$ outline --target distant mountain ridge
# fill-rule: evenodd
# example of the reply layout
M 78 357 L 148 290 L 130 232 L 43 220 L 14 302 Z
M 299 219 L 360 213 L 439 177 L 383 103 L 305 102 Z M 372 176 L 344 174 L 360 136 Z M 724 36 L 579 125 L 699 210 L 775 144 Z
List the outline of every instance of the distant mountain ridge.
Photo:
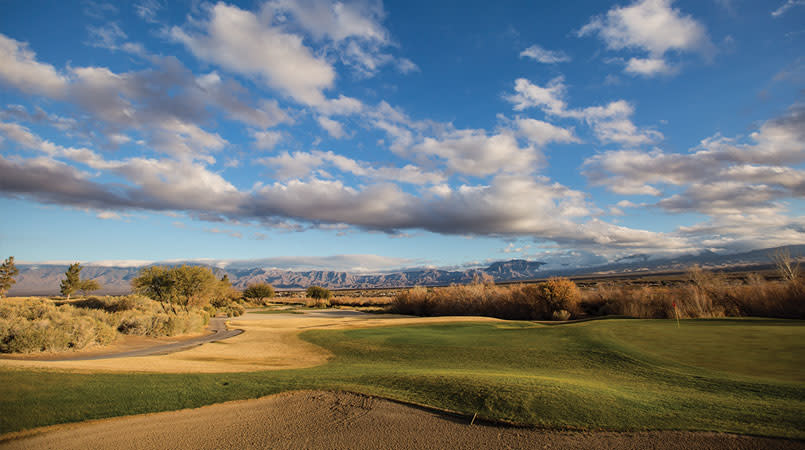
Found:
M 484 268 L 476 268 L 464 270 L 418 269 L 376 274 L 359 274 L 341 271 L 312 270 L 308 271 L 296 271 L 256 267 L 224 269 L 211 267 L 218 276 L 227 274 L 235 287 L 242 289 L 252 282 L 267 282 L 279 289 L 303 289 L 311 285 L 318 285 L 336 289 L 361 289 L 443 285 L 468 283 L 477 277 L 490 276 L 497 282 L 525 280 L 555 276 L 572 276 L 600 274 L 622 274 L 655 271 L 673 271 L 684 270 L 693 265 L 714 269 L 768 265 L 772 263 L 770 255 L 780 248 L 770 248 L 729 255 L 721 255 L 711 252 L 667 258 L 651 259 L 645 255 L 634 255 L 609 264 L 591 267 L 544 270 L 545 262 L 519 259 L 495 262 Z M 20 273 L 9 295 L 56 295 L 59 289 L 59 281 L 63 278 L 67 265 L 19 264 Z M 138 273 L 142 267 L 112 267 L 85 265 L 82 271 L 82 278 L 98 280 L 104 288 L 96 293 L 118 295 L 130 292 L 130 282 Z M 805 245 L 779 247 L 786 250 L 794 257 L 805 258 Z

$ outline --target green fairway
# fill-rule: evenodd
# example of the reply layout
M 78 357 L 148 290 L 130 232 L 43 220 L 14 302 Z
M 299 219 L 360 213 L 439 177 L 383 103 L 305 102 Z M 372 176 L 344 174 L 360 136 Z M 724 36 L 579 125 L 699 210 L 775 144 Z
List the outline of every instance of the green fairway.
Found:
M 292 389 L 340 389 L 376 395 L 448 409 L 479 417 L 553 428 L 629 430 L 667 429 L 706 430 L 805 438 L 805 323 L 800 321 L 768 320 L 683 320 L 679 329 L 674 321 L 628 320 L 618 319 L 558 325 L 541 325 L 525 322 L 463 323 L 340 330 L 314 330 L 303 333 L 302 338 L 330 350 L 336 357 L 326 365 L 307 369 L 235 374 L 89 374 L 5 369 L 0 372 L 0 431 L 6 432 L 42 425 L 197 406 L 241 398 L 251 398 Z

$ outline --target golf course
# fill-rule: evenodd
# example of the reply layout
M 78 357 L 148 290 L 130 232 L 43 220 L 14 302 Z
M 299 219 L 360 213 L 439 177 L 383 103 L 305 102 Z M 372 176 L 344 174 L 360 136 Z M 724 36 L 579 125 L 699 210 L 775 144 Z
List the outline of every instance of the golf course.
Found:
M 797 446 L 805 436 L 805 325 L 801 321 L 772 319 L 652 320 L 612 318 L 564 323 L 547 323 L 471 317 L 418 318 L 340 310 L 263 314 L 256 310 L 229 320 L 228 328 L 244 330 L 242 334 L 174 353 L 122 358 L 59 361 L 0 359 L 0 430 L 9 443 L 37 427 L 197 407 L 236 400 L 254 399 L 288 391 L 319 391 L 344 392 L 383 398 L 451 414 L 462 421 L 526 427 L 532 430 L 589 432 L 704 431 L 790 439 Z

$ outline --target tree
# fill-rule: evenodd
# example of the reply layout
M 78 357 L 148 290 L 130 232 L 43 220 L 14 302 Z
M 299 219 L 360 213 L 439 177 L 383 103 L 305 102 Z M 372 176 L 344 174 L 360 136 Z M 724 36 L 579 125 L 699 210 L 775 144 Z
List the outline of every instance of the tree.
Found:
M 14 264 L 14 256 L 9 256 L 0 267 L 0 298 L 4 297 L 8 291 L 16 281 L 14 277 L 18 275 L 19 271 Z
M 182 265 L 177 267 L 154 266 L 143 268 L 137 277 L 132 280 L 132 287 L 135 292 L 153 299 L 161 303 L 163 308 L 167 312 L 169 307 L 172 312 L 176 313 L 176 305 L 188 311 L 190 307 L 203 306 L 211 300 L 220 291 L 221 283 L 208 267 Z
M 78 262 L 70 265 L 65 273 L 65 279 L 60 282 L 60 292 L 62 296 L 66 296 L 69 301 L 71 295 L 77 291 L 81 291 L 85 294 L 100 289 L 100 284 L 94 280 L 81 280 L 80 275 L 82 268 Z
M 784 280 L 792 282 L 796 281 L 800 275 L 800 262 L 791 256 L 789 249 L 785 248 L 778 248 L 771 256 L 771 258 L 775 264 L 779 274 Z
M 307 296 L 311 298 L 318 299 L 328 299 L 332 297 L 332 292 L 328 289 L 322 287 L 316 286 L 310 286 L 306 291 Z
M 60 282 L 60 292 L 62 296 L 66 296 L 69 301 L 71 295 L 79 289 L 81 284 L 80 273 L 82 269 L 79 263 L 75 263 L 70 265 L 65 273 L 65 279 Z
M 81 280 L 78 290 L 82 292 L 85 295 L 93 291 L 99 290 L 101 287 L 100 283 L 95 280 Z
M 270 298 L 274 297 L 275 292 L 273 286 L 269 284 L 265 283 L 258 283 L 254 284 L 250 284 L 244 291 L 243 294 L 244 298 L 256 300 L 260 303 L 263 303 L 265 298 Z

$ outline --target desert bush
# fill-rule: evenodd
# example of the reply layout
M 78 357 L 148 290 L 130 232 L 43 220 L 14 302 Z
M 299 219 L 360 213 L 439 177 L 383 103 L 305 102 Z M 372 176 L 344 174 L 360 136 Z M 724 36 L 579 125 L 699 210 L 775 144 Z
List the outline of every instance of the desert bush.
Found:
M 90 346 L 105 345 L 114 341 L 119 334 L 151 336 L 169 336 L 200 331 L 210 318 L 205 311 L 181 312 L 177 314 L 163 313 L 157 302 L 135 295 L 122 297 L 96 297 L 68 302 L 56 302 L 40 299 L 28 299 L 18 302 L 5 300 L 0 303 L 0 353 L 29 353 L 34 352 L 79 350 Z
M 475 315 L 495 317 L 506 319 L 533 320 L 551 320 L 555 311 L 564 310 L 569 312 L 577 310 L 580 296 L 577 288 L 573 282 L 565 279 L 553 279 L 539 285 L 527 285 L 497 286 L 489 282 L 429 289 L 418 287 L 397 295 L 391 305 L 391 310 L 396 313 L 425 316 L 462 315 Z
M 330 305 L 343 306 L 352 306 L 356 307 L 375 306 L 388 306 L 394 301 L 394 297 L 364 297 L 342 296 L 335 296 L 330 299 Z
M 330 299 L 332 296 L 332 292 L 328 289 L 318 286 L 311 286 L 307 288 L 306 293 L 307 297 L 314 299 Z
M 552 278 L 540 285 L 541 296 L 547 303 L 549 308 L 553 311 L 558 311 L 563 310 L 569 312 L 578 312 L 581 294 L 578 288 L 574 282 L 566 278 Z
M 569 311 L 565 310 L 560 310 L 556 311 L 553 311 L 552 316 L 552 320 L 557 321 L 567 321 L 571 317 L 571 313 Z
M 305 300 L 305 306 L 312 308 L 327 308 L 331 306 L 331 302 L 329 298 L 309 298 Z
M 272 285 L 265 283 L 256 283 L 254 284 L 250 284 L 243 292 L 243 297 L 247 299 L 256 301 L 259 304 L 265 304 L 266 299 L 274 297 L 275 293 Z
M 153 303 L 150 299 L 137 295 L 128 295 L 130 296 L 111 297 L 113 296 L 99 297 L 89 297 L 85 299 L 77 300 L 68 303 L 77 308 L 102 310 L 111 313 L 131 310 L 136 309 L 145 310 L 149 309 L 149 302 Z
M 46 351 L 78 350 L 91 345 L 104 345 L 113 341 L 116 335 L 112 326 L 95 314 L 75 314 L 75 308 L 66 305 L 58 307 L 46 300 L 24 302 L 23 304 L 3 304 L 0 308 L 0 353 L 26 353 Z
M 390 310 L 397 313 L 421 316 L 475 315 L 524 320 L 552 320 L 556 311 L 567 311 L 571 317 L 617 315 L 644 318 L 666 319 L 674 317 L 674 303 L 681 318 L 708 318 L 748 316 L 788 318 L 805 318 L 805 282 L 801 277 L 791 281 L 768 281 L 757 275 L 748 277 L 744 283 L 728 281 L 724 276 L 694 268 L 689 271 L 686 283 L 678 286 L 636 286 L 601 283 L 592 288 L 581 291 L 571 280 L 556 278 L 536 285 L 513 285 L 504 287 L 480 283 L 429 289 L 418 287 L 399 293 L 392 302 Z
M 223 312 L 229 317 L 236 317 L 240 316 L 245 313 L 245 308 L 241 305 L 237 303 L 232 303 L 225 308 L 222 312 Z

